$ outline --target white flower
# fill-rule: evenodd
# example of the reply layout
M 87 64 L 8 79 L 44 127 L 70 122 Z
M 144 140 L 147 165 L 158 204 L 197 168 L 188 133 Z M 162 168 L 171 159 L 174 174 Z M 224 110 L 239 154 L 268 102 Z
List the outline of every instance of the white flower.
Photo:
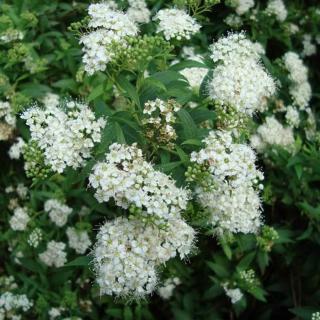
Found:
M 9 148 L 8 154 L 11 159 L 15 159 L 16 160 L 20 159 L 23 149 L 25 145 L 25 144 L 24 140 L 20 137 L 18 137 L 15 143 L 11 145 L 10 150 Z
M 131 20 L 132 21 L 139 23 L 147 23 L 150 21 L 150 17 L 151 13 L 147 6 L 146 1 L 144 0 L 128 0 L 129 6 L 129 7 L 126 13 Z
M 225 23 L 232 28 L 237 28 L 241 27 L 243 23 L 242 19 L 239 15 L 233 14 L 229 14 L 224 20 Z
M 91 244 L 91 241 L 86 231 L 79 231 L 74 228 L 68 227 L 66 232 L 68 239 L 68 243 L 69 247 L 74 249 L 77 253 L 82 254 L 84 254 Z
M 182 259 L 188 255 L 193 247 L 194 237 L 194 230 L 183 221 L 179 219 L 171 220 L 168 224 L 166 229 L 159 229 L 154 226 L 144 224 L 141 220 L 135 219 L 130 220 L 120 217 L 110 222 L 106 222 L 101 228 L 97 236 L 97 242 L 93 253 L 95 270 L 97 275 L 97 280 L 102 294 L 121 296 L 132 296 L 136 298 L 144 296 L 151 293 L 155 288 L 158 281 L 157 272 L 157 268 L 162 264 L 179 254 Z
M 163 32 L 164 36 L 166 40 L 176 39 L 179 40 L 186 39 L 190 39 L 192 35 L 193 35 L 199 31 L 201 27 L 196 21 L 196 20 L 186 13 L 185 11 L 173 8 L 169 9 L 165 9 L 159 10 L 157 14 L 153 18 L 153 20 L 159 21 L 157 31 L 159 33 Z
M 173 180 L 168 176 L 161 172 L 155 170 L 150 163 L 146 162 L 143 157 L 142 152 L 135 144 L 130 146 L 114 143 L 109 148 L 109 153 L 106 154 L 106 161 L 96 164 L 89 178 L 90 185 L 96 190 L 95 196 L 99 202 L 108 202 L 110 198 L 114 198 L 115 204 L 127 210 L 131 204 L 141 209 L 143 215 L 157 218 L 158 221 L 179 217 L 181 211 L 186 209 L 188 194 L 186 190 L 176 187 Z
M 25 294 L 14 294 L 8 291 L 5 292 L 3 292 L 0 296 L 0 317 L 3 313 L 4 314 L 4 318 L 2 319 L 13 319 L 15 312 L 17 312 L 21 313 L 21 311 L 25 312 L 29 310 L 33 305 L 33 302 L 30 300 L 28 298 Z M 5 316 L 7 315 L 8 317 Z
M 259 152 L 263 152 L 267 147 L 272 145 L 281 146 L 289 151 L 293 151 L 294 147 L 294 142 L 295 142 L 292 128 L 288 127 L 285 127 L 273 116 L 265 118 L 265 123 L 259 126 L 256 134 L 251 137 L 251 145 Z
M 44 153 L 46 164 L 50 165 L 53 171 L 61 173 L 68 167 L 77 168 L 84 165 L 86 159 L 91 156 L 90 152 L 96 142 L 100 142 L 101 138 L 101 132 L 107 122 L 102 117 L 96 120 L 94 112 L 85 104 L 69 101 L 66 105 L 65 112 L 62 108 L 49 106 L 45 109 L 36 106 L 32 107 L 23 113 L 21 117 L 26 120 L 26 124 L 29 126 L 31 133 L 31 140 L 36 141 Z
M 205 166 L 210 174 L 211 182 L 209 186 L 205 188 L 200 185 L 195 188 L 197 199 L 202 206 L 207 209 L 210 214 L 210 222 L 214 227 L 217 233 L 223 233 L 225 230 L 233 233 L 257 233 L 261 224 L 261 204 L 258 192 L 254 188 L 263 178 L 262 172 L 256 169 L 255 164 L 256 156 L 253 150 L 247 145 L 233 143 L 231 133 L 222 131 L 211 131 L 208 136 L 203 142 L 207 145 L 198 152 L 191 153 L 191 161 Z
M 237 111 L 251 116 L 257 110 L 262 110 L 267 103 L 267 99 L 275 94 L 276 88 L 275 83 L 271 77 L 262 66 L 259 60 L 259 57 L 263 48 L 247 39 L 243 33 L 230 34 L 226 37 L 221 38 L 211 46 L 211 57 L 214 62 L 220 62 L 213 71 L 213 75 L 208 85 L 208 93 L 211 98 L 227 105 L 235 107 Z
M 3 140 L 7 140 L 11 137 L 14 130 L 16 126 L 16 118 L 13 113 L 12 110 L 11 105 L 7 102 L 0 101 L 0 141 Z
M 286 109 L 286 113 L 285 117 L 288 124 L 292 127 L 298 127 L 300 122 L 300 116 L 299 112 L 295 107 L 289 106 Z
M 113 58 L 113 53 L 111 48 L 109 45 L 113 42 L 125 43 L 124 37 L 129 36 L 134 36 L 138 34 L 138 29 L 134 22 L 130 19 L 129 15 L 114 9 L 113 6 L 107 3 L 90 4 L 88 11 L 90 18 L 89 24 L 90 32 L 82 36 L 79 43 L 84 45 L 83 52 L 84 52 L 83 61 L 87 73 L 91 75 L 98 71 L 103 71 L 106 69 L 107 65 Z
M 287 15 L 288 13 L 284 3 L 282 0 L 269 0 L 268 3 L 266 10 L 266 13 L 269 15 L 274 15 L 279 22 L 283 22 L 287 17 Z
M 54 199 L 50 199 L 45 202 L 44 207 L 45 212 L 49 213 L 49 216 L 52 222 L 54 222 L 58 227 L 62 227 L 63 226 L 67 223 L 68 217 L 72 212 L 72 208 L 69 207 L 58 200 Z
M 235 8 L 235 10 L 238 15 L 242 15 L 249 11 L 254 5 L 255 4 L 254 0 L 231 0 L 230 3 L 231 6 Z
M 316 54 L 316 45 L 312 43 L 312 38 L 310 34 L 305 34 L 302 41 L 303 47 L 302 56 L 310 56 Z
M 162 299 L 167 300 L 171 297 L 176 286 L 180 284 L 180 279 L 177 277 L 173 277 L 175 278 L 169 278 L 164 281 L 163 285 L 159 286 L 157 290 L 158 295 L 162 298 Z
M 291 82 L 289 89 L 290 94 L 293 100 L 293 103 L 298 106 L 303 111 L 308 105 L 311 98 L 312 91 L 311 87 L 308 81 L 308 69 L 303 63 L 302 59 L 296 53 L 292 52 L 287 52 L 283 58 L 285 66 L 289 73 L 289 79 Z
M 19 30 L 13 29 L 8 29 L 1 33 L 0 34 L 0 42 L 7 43 L 9 43 L 16 40 L 22 40 L 24 36 L 23 32 Z
M 14 209 L 14 213 L 12 217 L 10 218 L 9 223 L 11 228 L 16 231 L 22 231 L 26 229 L 27 225 L 30 220 L 30 218 L 26 209 L 27 208 L 18 207 Z
M 241 300 L 243 296 L 243 294 L 239 288 L 228 288 L 227 284 L 226 286 L 225 284 L 223 287 L 226 294 L 231 300 L 231 303 L 234 304 Z
M 59 268 L 57 267 L 62 267 L 67 261 L 66 257 L 67 255 L 65 251 L 64 252 L 66 245 L 62 242 L 50 241 L 47 245 L 47 249 L 43 253 L 39 254 L 39 257 L 42 262 L 48 266 L 52 267 L 53 266 Z
M 186 68 L 180 71 L 179 72 L 186 78 L 189 83 L 190 87 L 198 90 L 204 78 L 208 72 L 208 68 L 193 67 L 191 68 Z M 197 54 L 194 52 L 194 48 L 190 47 L 184 47 L 183 50 L 182 57 L 187 60 L 191 60 L 199 62 L 203 62 L 203 59 L 201 55 Z
M 51 93 L 47 93 L 42 99 L 42 102 L 46 107 L 51 108 L 57 107 L 59 105 L 59 101 L 60 99 L 59 95 Z

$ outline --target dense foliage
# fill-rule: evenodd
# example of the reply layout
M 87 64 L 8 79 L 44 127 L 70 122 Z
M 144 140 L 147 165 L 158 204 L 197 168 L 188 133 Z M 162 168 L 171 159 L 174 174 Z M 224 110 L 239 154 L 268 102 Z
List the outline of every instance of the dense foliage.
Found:
M 320 135 L 318 131 L 320 95 L 319 45 L 320 41 L 320 9 L 318 1 L 246 0 L 108 0 L 104 2 L 51 0 L 6 0 L 0 4 L 0 146 L 1 150 L 0 201 L 0 319 L 215 319 L 320 319 L 320 148 Z

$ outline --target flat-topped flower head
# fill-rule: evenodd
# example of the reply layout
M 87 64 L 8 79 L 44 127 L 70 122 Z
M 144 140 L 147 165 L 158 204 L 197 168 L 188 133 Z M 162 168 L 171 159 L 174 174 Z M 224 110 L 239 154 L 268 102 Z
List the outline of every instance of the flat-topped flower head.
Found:
M 170 221 L 166 229 L 160 229 L 156 226 L 146 225 L 139 219 L 129 219 L 120 217 L 110 222 L 106 222 L 100 229 L 97 236 L 97 241 L 93 253 L 93 261 L 99 287 L 101 294 L 112 295 L 126 297 L 140 298 L 152 293 L 155 289 L 158 282 L 158 267 L 179 254 L 182 259 L 188 255 L 193 247 L 195 231 L 182 220 L 178 219 L 174 219 Z
M 100 142 L 102 130 L 107 122 L 102 118 L 95 119 L 95 113 L 90 109 L 88 105 L 79 102 L 69 101 L 64 108 L 50 105 L 45 109 L 35 106 L 27 110 L 22 114 L 21 118 L 25 120 L 31 131 L 31 141 L 35 141 L 43 152 L 45 159 L 45 164 L 51 166 L 53 171 L 61 173 L 68 167 L 77 168 L 83 166 L 86 159 L 90 158 L 92 149 L 95 143 Z
M 90 31 L 82 36 L 80 39 L 80 43 L 84 46 L 82 50 L 84 52 L 83 59 L 85 70 L 89 75 L 91 75 L 98 71 L 104 71 L 114 56 L 112 48 L 112 43 L 126 43 L 125 37 L 130 36 L 136 36 L 139 30 L 134 21 L 125 13 L 117 10 L 109 3 L 98 3 L 96 4 L 91 4 L 88 9 L 89 17 L 89 21 L 88 26 Z
M 179 217 L 181 212 L 186 209 L 188 197 L 188 192 L 184 189 L 176 187 L 174 182 L 170 177 L 163 173 L 154 169 L 152 165 L 143 158 L 142 152 L 135 144 L 130 146 L 114 143 L 109 147 L 109 151 L 106 155 L 106 160 L 95 165 L 89 179 L 90 184 L 96 191 L 95 196 L 99 202 L 108 202 L 110 198 L 115 199 L 115 204 L 127 210 L 132 205 L 140 209 L 143 216 L 154 218 L 158 224 L 175 217 Z
M 177 39 L 177 40 L 190 39 L 192 35 L 193 35 L 199 31 L 201 27 L 194 18 L 189 15 L 183 10 L 172 8 L 170 9 L 163 9 L 159 11 L 153 18 L 153 20 L 158 21 L 158 25 L 157 30 L 158 33 L 163 33 L 166 40 Z

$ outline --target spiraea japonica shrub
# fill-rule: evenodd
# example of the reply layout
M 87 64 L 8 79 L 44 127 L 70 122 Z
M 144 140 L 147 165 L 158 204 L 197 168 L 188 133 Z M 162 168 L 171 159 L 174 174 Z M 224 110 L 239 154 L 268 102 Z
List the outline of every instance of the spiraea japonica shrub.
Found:
M 259 319 L 320 319 L 319 237 L 320 233 L 320 137 L 318 129 L 319 81 L 320 8 L 317 1 L 249 0 L 126 0 L 88 1 L 8 0 L 0 3 L 0 143 L 1 149 L 0 204 L 2 213 L 0 219 L 0 319 Z

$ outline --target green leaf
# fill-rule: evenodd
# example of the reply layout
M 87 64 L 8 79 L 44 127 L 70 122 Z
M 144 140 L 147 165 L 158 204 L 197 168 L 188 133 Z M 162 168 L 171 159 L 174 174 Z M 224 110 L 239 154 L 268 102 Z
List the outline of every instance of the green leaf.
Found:
M 129 82 L 125 76 L 121 75 L 120 74 L 116 80 L 121 89 L 124 91 L 125 96 L 129 98 L 140 108 L 141 106 L 139 96 L 135 87 Z
M 190 115 L 186 110 L 182 109 L 178 111 L 178 116 L 182 125 L 184 134 L 187 140 L 188 139 L 193 139 L 197 137 L 197 134 L 198 130 L 196 125 Z
M 89 102 L 96 99 L 97 98 L 103 95 L 104 91 L 104 84 L 101 84 L 99 85 L 93 89 L 87 98 L 87 102 Z
M 81 266 L 82 267 L 88 267 L 90 262 L 90 258 L 87 256 L 80 256 L 66 264 L 62 267 L 77 267 Z
M 209 68 L 203 63 L 198 61 L 190 60 L 186 60 L 175 64 L 170 67 L 170 70 L 178 71 L 182 70 L 186 68 Z

